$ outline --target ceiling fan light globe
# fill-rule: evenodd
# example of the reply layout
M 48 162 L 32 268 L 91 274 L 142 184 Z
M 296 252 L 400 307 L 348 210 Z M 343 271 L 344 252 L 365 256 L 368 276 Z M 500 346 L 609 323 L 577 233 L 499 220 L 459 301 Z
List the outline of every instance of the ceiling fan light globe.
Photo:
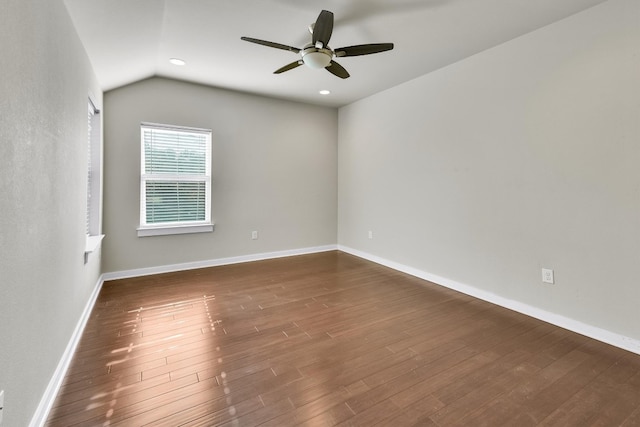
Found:
M 302 57 L 303 62 L 309 67 L 316 69 L 324 68 L 330 64 L 332 58 L 331 54 L 327 53 L 325 49 L 320 50 L 313 50 L 305 52 Z

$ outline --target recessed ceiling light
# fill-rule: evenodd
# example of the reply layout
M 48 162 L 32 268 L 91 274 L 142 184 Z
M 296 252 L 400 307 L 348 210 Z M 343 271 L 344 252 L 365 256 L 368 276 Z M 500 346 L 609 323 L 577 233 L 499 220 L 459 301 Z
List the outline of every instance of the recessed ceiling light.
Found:
M 324 95 L 329 95 L 331 92 L 328 90 L 321 90 L 320 89 L 319 94 Z
M 183 60 L 178 58 L 171 58 L 169 61 L 171 64 L 179 66 L 183 66 L 187 63 Z

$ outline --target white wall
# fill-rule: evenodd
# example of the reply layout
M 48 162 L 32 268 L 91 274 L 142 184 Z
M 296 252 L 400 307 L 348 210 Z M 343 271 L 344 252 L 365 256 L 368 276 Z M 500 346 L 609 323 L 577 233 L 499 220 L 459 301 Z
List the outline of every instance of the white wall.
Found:
M 87 149 L 87 100 L 90 92 L 101 102 L 101 95 L 88 60 L 73 27 L 62 0 L 2 0 L 0 6 L 0 146 L 0 390 L 5 390 L 4 426 L 24 426 L 29 424 L 43 396 L 85 307 L 99 279 L 100 253 L 94 253 L 84 265 Z
M 490 294 L 640 341 L 640 3 L 636 0 L 613 0 L 440 70 L 340 109 L 339 120 L 339 242 L 341 246 Z M 541 284 L 541 266 L 555 269 L 556 285 Z M 367 238 L 368 230 L 374 231 L 374 239 Z
M 337 244 L 337 110 L 266 98 L 160 78 L 153 78 L 105 93 L 105 209 L 104 272 L 118 272 L 296 249 L 310 248 Z M 139 223 L 140 125 L 142 121 L 212 129 L 213 173 L 212 214 L 216 229 L 211 233 L 147 237 L 137 238 L 136 228 Z M 253 229 L 259 232 L 259 240 L 250 240 Z

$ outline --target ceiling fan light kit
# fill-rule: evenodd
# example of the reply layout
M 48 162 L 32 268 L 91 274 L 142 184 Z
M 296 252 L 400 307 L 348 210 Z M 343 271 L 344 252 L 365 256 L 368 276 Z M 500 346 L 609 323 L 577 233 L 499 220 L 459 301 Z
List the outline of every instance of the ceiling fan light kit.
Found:
M 309 46 L 303 49 L 301 53 L 304 64 L 311 68 L 318 69 L 327 67 L 330 63 L 333 56 L 333 52 L 329 49 L 321 48 L 319 49 L 314 46 Z
M 382 43 L 358 45 L 339 48 L 333 51 L 328 45 L 333 30 L 334 18 L 333 13 L 324 9 L 319 15 L 315 23 L 309 27 L 312 37 L 312 42 L 302 49 L 294 47 L 258 39 L 247 37 L 241 37 L 242 40 L 274 48 L 290 51 L 300 55 L 301 59 L 286 65 L 275 71 L 276 75 L 290 70 L 304 64 L 310 68 L 317 69 L 324 68 L 331 73 L 341 78 L 345 79 L 350 76 L 346 69 L 332 59 L 335 57 L 342 57 L 366 55 L 383 52 L 393 49 L 393 43 Z

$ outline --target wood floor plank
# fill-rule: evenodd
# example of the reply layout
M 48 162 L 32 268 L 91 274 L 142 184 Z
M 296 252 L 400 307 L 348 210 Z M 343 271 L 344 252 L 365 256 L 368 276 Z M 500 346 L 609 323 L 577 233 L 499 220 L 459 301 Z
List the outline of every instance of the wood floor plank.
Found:
M 391 417 L 402 414 L 402 409 L 389 400 L 382 400 L 379 404 L 371 406 L 368 408 L 359 412 L 356 412 L 354 416 L 344 421 L 336 424 L 341 427 L 349 427 L 372 426 L 377 423 L 382 422 Z
M 523 411 L 515 416 L 510 422 L 517 424 L 525 420 L 532 420 L 538 425 L 558 408 L 566 402 L 573 396 L 589 384 L 594 378 L 605 370 L 611 365 L 612 361 L 605 359 L 592 356 L 571 370 L 551 385 L 542 390 L 530 398 L 522 407 Z
M 636 426 L 640 425 L 640 408 L 636 408 L 620 425 L 622 427 L 629 427 Z
M 479 408 L 483 407 L 497 396 L 503 395 L 513 388 L 515 383 L 533 378 L 537 373 L 539 369 L 525 363 L 521 363 L 516 366 L 509 362 L 503 362 L 502 373 L 498 374 L 494 377 L 488 376 L 467 393 L 450 403 L 429 417 L 439 425 L 469 424 L 473 424 L 475 420 L 474 412 Z
M 576 393 L 571 398 L 542 421 L 541 425 L 547 426 L 560 425 L 618 425 L 623 422 L 629 412 L 640 405 L 640 389 L 630 384 L 629 379 L 638 373 L 638 364 L 629 363 L 625 360 L 620 360 L 594 379 L 589 385 Z
M 45 426 L 315 426 L 431 426 L 468 425 L 481 426 L 640 425 L 640 356 L 625 351 L 471 297 L 337 251 L 111 281 L 104 283 Z

